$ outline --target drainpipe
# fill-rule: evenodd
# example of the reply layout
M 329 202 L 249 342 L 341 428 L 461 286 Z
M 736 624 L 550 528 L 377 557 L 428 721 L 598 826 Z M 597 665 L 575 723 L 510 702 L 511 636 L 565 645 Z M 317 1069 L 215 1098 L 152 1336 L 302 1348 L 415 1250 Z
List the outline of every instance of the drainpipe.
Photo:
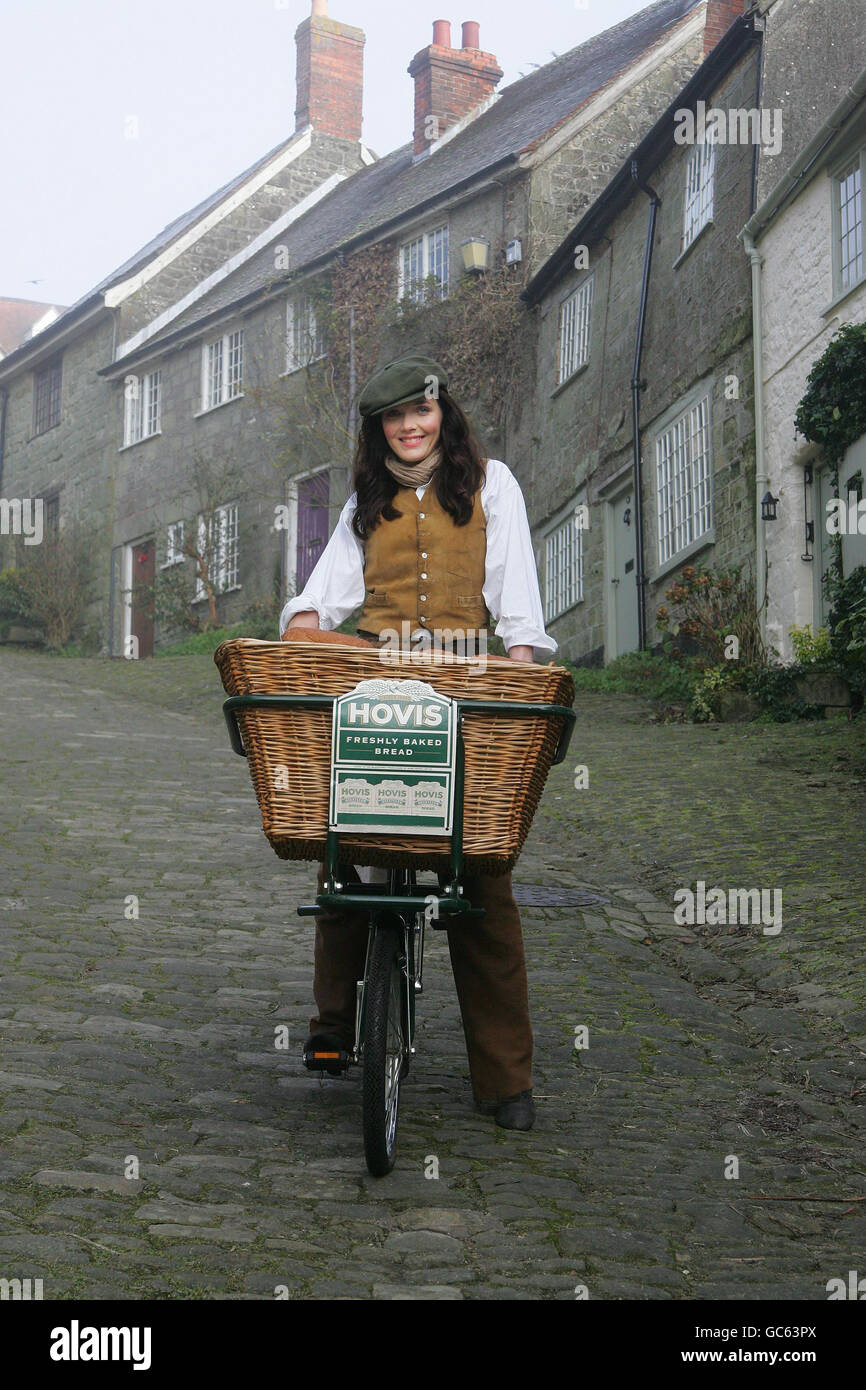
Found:
M 764 434 L 763 335 L 762 314 L 762 275 L 763 257 L 755 245 L 752 234 L 745 228 L 741 235 L 746 252 L 750 259 L 752 277 L 754 393 L 755 405 L 756 477 L 756 599 L 761 637 L 766 638 L 767 582 L 767 562 L 766 535 L 761 503 L 770 482 L 767 473 Z
M 640 399 L 642 386 L 640 372 L 655 229 L 658 209 L 662 203 L 658 194 L 639 178 L 637 161 L 631 160 L 631 176 L 636 185 L 650 200 L 644 263 L 631 385 L 632 395 L 634 468 L 636 576 L 638 607 L 638 635 L 640 652 L 646 649 L 647 628 L 645 598 L 646 578 L 645 569 L 642 486 L 643 481 L 640 428 Z
M 4 386 L 0 386 L 0 489 L 2 489 L 3 470 L 4 464 L 6 423 L 8 403 L 8 389 Z

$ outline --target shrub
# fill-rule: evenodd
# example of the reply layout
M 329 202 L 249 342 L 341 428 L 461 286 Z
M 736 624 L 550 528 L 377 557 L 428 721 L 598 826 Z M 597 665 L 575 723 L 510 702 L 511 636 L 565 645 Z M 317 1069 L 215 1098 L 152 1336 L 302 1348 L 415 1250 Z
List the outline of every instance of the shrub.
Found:
M 793 626 L 788 629 L 792 642 L 796 663 L 802 666 L 831 664 L 833 660 L 833 653 L 830 630 L 824 626 L 814 633 L 810 625 L 802 627 Z
M 666 589 L 664 597 L 679 610 L 674 616 L 666 605 L 661 605 L 656 611 L 656 624 L 667 637 L 666 646 L 669 651 L 684 638 L 714 664 L 727 664 L 729 639 L 737 638 L 737 659 L 745 665 L 762 664 L 766 661 L 766 652 L 760 630 L 753 579 L 743 576 L 740 568 L 712 571 L 686 564 L 682 570 L 679 579 Z
M 840 579 L 832 568 L 825 577 L 825 590 L 831 605 L 828 621 L 831 652 L 842 673 L 856 690 L 866 691 L 866 566 L 858 566 L 846 579 Z

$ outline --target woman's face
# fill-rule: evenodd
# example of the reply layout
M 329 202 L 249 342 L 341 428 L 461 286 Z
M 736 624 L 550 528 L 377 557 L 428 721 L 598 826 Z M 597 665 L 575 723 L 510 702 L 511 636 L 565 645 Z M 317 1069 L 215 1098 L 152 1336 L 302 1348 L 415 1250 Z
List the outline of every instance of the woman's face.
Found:
M 392 407 L 382 413 L 382 420 L 385 436 L 392 451 L 401 461 L 409 464 L 423 461 L 436 447 L 440 437 L 443 415 L 438 400 L 422 398 L 417 401 Z

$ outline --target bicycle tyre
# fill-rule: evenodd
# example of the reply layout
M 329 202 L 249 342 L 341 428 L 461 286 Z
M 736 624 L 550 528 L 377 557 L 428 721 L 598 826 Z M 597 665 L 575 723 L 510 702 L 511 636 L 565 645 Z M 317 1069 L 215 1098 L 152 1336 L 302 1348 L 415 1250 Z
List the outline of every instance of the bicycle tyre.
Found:
M 401 1073 L 405 1045 L 402 995 L 405 988 L 402 965 L 403 944 L 400 931 L 393 927 L 379 927 L 376 933 L 367 970 L 364 1038 L 363 1043 L 363 1084 L 362 1093 L 364 1146 L 367 1166 L 372 1176 L 383 1176 L 392 1170 L 396 1156 L 396 1141 Z

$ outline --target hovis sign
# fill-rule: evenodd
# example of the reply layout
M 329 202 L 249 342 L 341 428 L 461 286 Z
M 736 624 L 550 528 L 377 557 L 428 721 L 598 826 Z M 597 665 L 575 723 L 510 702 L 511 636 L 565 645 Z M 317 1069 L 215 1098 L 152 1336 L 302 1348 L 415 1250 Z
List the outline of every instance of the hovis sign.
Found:
M 334 703 L 329 829 L 379 833 L 398 831 L 449 836 L 452 827 L 456 741 L 456 702 L 437 693 L 428 683 L 414 680 L 380 679 L 363 681 Z

